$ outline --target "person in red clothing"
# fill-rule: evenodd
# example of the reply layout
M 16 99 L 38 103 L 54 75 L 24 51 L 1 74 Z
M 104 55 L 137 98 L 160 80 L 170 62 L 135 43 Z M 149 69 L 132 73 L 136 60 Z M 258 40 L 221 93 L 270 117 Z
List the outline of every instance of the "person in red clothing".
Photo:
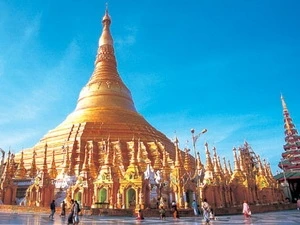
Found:
M 246 200 L 244 200 L 243 207 L 243 213 L 246 218 L 251 216 L 251 211 L 249 206 Z
M 138 220 L 143 220 L 144 219 L 142 211 L 143 210 L 139 210 L 137 216 L 136 220 L 137 219 Z

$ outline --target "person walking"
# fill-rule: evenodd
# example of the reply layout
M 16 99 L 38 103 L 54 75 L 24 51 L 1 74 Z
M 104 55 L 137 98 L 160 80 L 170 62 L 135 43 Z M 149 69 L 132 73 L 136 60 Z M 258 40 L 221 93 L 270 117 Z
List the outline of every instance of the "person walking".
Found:
M 79 223 L 79 210 L 80 212 L 79 208 L 79 204 L 75 199 L 74 203 L 74 207 L 73 212 L 74 210 L 73 219 L 74 224 L 73 222 L 74 225 L 80 224 Z
M 251 211 L 249 206 L 246 200 L 244 200 L 243 207 L 243 213 L 246 218 L 250 217 L 251 215 Z
M 207 199 L 204 199 L 202 204 L 203 216 L 206 223 L 206 224 L 210 224 L 210 215 L 211 211 L 210 206 L 207 201 Z
M 166 216 L 166 212 L 163 206 L 162 205 L 159 211 L 160 217 L 161 220 L 165 220 Z
M 198 213 L 199 211 L 197 202 L 194 200 L 193 199 L 192 206 L 192 207 L 194 211 L 194 215 L 196 216 L 200 215 Z
M 176 202 L 174 201 L 173 200 L 171 207 L 173 213 L 173 217 L 175 220 L 179 219 L 179 215 Z
M 62 210 L 60 216 L 63 217 L 65 216 L 66 212 L 66 204 L 64 200 L 61 204 L 61 208 Z
M 71 199 L 71 208 L 70 212 L 68 216 L 68 220 L 67 225 L 72 224 L 73 224 L 73 220 L 74 212 L 75 203 L 73 199 Z
M 141 209 L 140 209 L 137 214 L 137 218 L 135 219 L 140 220 L 144 220 L 144 217 Z
M 49 220 L 50 219 L 54 220 L 55 208 L 55 200 L 53 200 L 50 205 L 50 208 L 51 212 L 49 216 Z

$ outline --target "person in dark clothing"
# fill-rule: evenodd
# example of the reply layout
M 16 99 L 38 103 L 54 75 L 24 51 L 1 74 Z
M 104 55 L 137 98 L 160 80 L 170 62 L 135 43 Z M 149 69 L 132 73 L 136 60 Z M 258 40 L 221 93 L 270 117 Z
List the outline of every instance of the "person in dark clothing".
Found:
M 171 209 L 173 214 L 173 218 L 177 220 L 178 218 L 179 220 L 179 215 L 177 207 L 177 203 L 176 205 L 175 201 L 173 201 L 171 207 Z
M 71 203 L 71 207 L 70 214 L 68 216 L 68 223 L 66 224 L 70 225 L 68 224 L 73 224 L 73 220 L 74 212 L 75 204 L 76 204 L 72 198 Z
M 54 220 L 55 206 L 55 201 L 54 199 L 50 205 L 50 208 L 51 212 L 49 216 L 50 219 Z
M 64 200 L 61 204 L 61 208 L 62 210 L 60 216 L 64 217 L 66 213 L 66 204 Z

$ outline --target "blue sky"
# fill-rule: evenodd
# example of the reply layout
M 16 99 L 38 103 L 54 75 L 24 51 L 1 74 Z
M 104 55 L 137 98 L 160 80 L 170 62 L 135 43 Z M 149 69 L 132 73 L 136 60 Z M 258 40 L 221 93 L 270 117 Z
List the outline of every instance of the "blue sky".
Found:
M 210 148 L 215 146 L 220 156 L 224 156 L 232 161 L 232 148 L 241 146 L 246 139 L 255 152 L 269 161 L 274 174 L 283 151 L 284 138 L 282 109 L 280 96 L 282 92 L 296 127 L 300 127 L 299 82 L 300 38 L 300 21 L 299 17 L 300 1 L 255 0 L 251 1 L 192 0 L 187 2 L 181 1 L 134 0 L 120 1 L 108 1 L 110 15 L 112 19 L 111 32 L 113 36 L 119 72 L 124 82 L 131 91 L 137 110 L 156 128 L 172 139 L 177 135 L 179 139 L 181 148 L 191 147 L 191 128 L 195 129 L 196 133 L 205 128 L 209 131 L 202 135 L 197 142 L 197 147 L 204 162 L 204 142 L 208 142 Z M 93 71 L 98 42 L 102 29 L 101 20 L 104 14 L 106 1 L 92 0 L 39 0 L 0 0 L 0 106 L 0 147 L 5 150 L 10 149 L 14 152 L 33 146 L 48 130 L 53 129 L 63 121 L 75 108 L 80 90 L 88 81 Z

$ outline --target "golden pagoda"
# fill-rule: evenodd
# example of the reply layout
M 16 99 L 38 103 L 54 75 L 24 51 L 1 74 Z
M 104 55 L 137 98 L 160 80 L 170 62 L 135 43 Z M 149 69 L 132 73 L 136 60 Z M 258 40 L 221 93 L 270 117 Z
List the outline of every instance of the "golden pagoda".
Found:
M 123 197 L 122 207 L 144 205 L 138 199 L 144 188 L 143 174 L 148 164 L 156 170 L 161 169 L 164 163 L 164 171 L 168 171 L 175 159 L 175 146 L 167 137 L 152 126 L 137 112 L 129 90 L 122 80 L 118 72 L 113 43 L 113 39 L 110 31 L 111 19 L 106 8 L 105 14 L 102 20 L 103 28 L 99 41 L 94 70 L 89 80 L 80 93 L 75 110 L 59 125 L 55 129 L 50 130 L 33 148 L 23 150 L 22 161 L 24 166 L 29 172 L 33 168 L 32 164 L 34 158 L 34 167 L 42 168 L 44 164 L 44 153 L 46 144 L 48 153 L 47 164 L 51 167 L 50 176 L 56 184 L 56 188 L 70 188 L 71 198 L 77 198 L 84 205 L 90 205 L 96 203 L 108 203 L 110 207 L 115 207 L 117 203 L 117 194 L 124 195 L 127 189 L 133 185 L 136 187 L 129 198 L 135 199 L 135 203 L 130 203 Z M 16 161 L 20 160 L 21 154 L 16 154 Z M 88 197 L 83 197 L 85 193 L 89 193 Z M 166 157 L 163 163 L 162 156 Z M 52 176 L 58 174 L 56 179 Z
M 205 197 L 213 208 L 230 207 L 240 205 L 245 199 L 252 204 L 278 202 L 282 200 L 282 195 L 268 165 L 262 163 L 246 143 L 237 151 L 233 148 L 234 166 L 233 173 L 229 161 L 222 166 L 215 147 L 212 155 L 206 142 L 204 148 L 207 163 L 202 165 L 199 152 L 193 159 L 188 149 L 180 150 L 177 136 L 174 143 L 163 134 L 150 125 L 136 110 L 129 90 L 124 83 L 118 73 L 112 37 L 110 31 L 111 19 L 106 8 L 105 14 L 102 20 L 103 27 L 100 39 L 93 72 L 90 79 L 80 92 L 75 110 L 59 125 L 55 129 L 51 130 L 35 145 L 29 149 L 25 149 L 14 157 L 9 154 L 6 163 L 4 163 L 4 152 L 0 149 L 3 155 L 0 170 L 0 200 L 6 204 L 15 204 L 15 199 L 28 206 L 48 206 L 54 198 L 58 204 L 64 200 L 69 205 L 71 199 L 75 199 L 84 207 L 118 209 L 131 209 L 136 210 L 161 206 L 168 208 L 174 200 L 179 207 L 189 209 L 194 199 L 199 203 Z

